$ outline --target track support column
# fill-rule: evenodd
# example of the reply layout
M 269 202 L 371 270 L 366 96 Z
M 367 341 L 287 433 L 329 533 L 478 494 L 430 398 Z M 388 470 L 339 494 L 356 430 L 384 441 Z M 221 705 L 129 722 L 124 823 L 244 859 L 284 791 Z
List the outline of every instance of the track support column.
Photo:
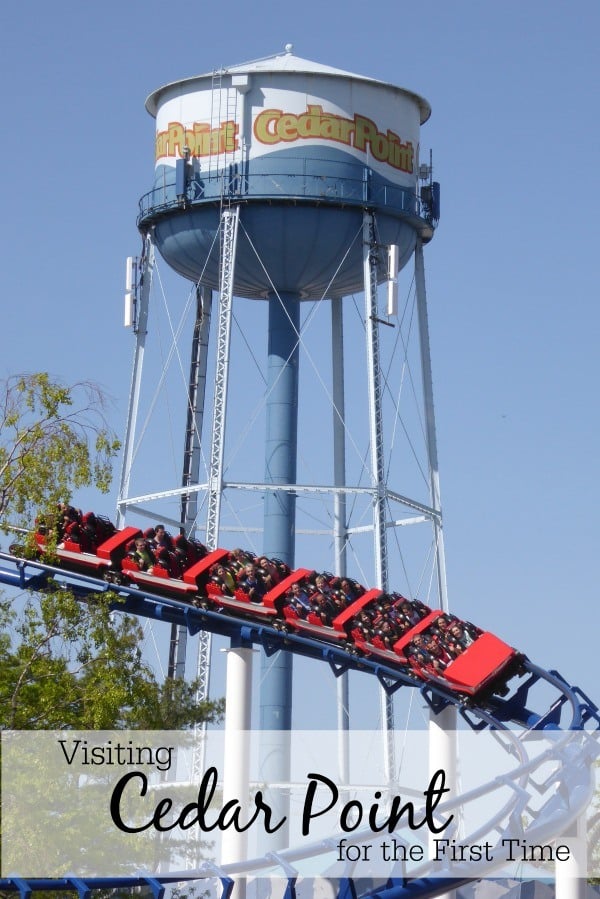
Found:
M 586 820 L 584 816 L 577 819 L 566 833 L 561 836 L 560 843 L 568 846 L 570 853 L 569 861 L 555 863 L 555 885 L 556 899 L 584 899 L 588 894 L 586 853 L 587 855 L 587 843 Z
M 240 802 L 243 808 L 249 800 L 250 792 L 250 743 L 251 711 L 252 661 L 253 651 L 252 646 L 242 641 L 236 642 L 232 641 L 231 646 L 227 651 L 226 692 L 226 700 L 223 771 L 223 805 L 231 800 Z M 230 827 L 223 831 L 221 846 L 221 865 L 242 861 L 247 857 L 247 832 L 238 832 Z M 240 878 L 235 883 L 233 890 L 233 899 L 244 899 L 246 891 L 246 878 Z

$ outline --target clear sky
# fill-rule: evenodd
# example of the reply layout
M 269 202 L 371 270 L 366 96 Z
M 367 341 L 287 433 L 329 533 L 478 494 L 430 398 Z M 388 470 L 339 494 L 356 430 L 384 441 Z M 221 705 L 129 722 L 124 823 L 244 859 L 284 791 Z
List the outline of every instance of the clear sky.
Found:
M 4 174 L 0 251 L 3 304 L 0 375 L 41 368 L 69 381 L 84 378 L 100 382 L 114 399 L 111 420 L 119 432 L 125 420 L 133 340 L 121 324 L 125 257 L 140 252 L 135 222 L 138 199 L 152 184 L 153 122 L 144 109 L 145 96 L 163 83 L 281 51 L 291 41 L 296 55 L 403 86 L 426 96 L 433 108 L 422 142 L 434 150 L 435 177 L 442 185 L 442 219 L 426 257 L 427 279 L 450 599 L 458 613 L 495 631 L 544 666 L 557 669 L 599 700 L 596 667 L 600 595 L 596 576 L 599 442 L 597 345 L 599 337 L 597 221 L 600 193 L 597 165 L 600 146 L 598 49 L 600 8 L 596 0 L 522 0 L 360 4 L 352 0 L 170 5 L 151 0 L 90 4 L 60 0 L 48 5 L 27 0 L 4 5 L 0 17 L 0 68 L 3 90 L 0 166 Z M 115 495 L 102 502 L 102 510 L 113 515 Z

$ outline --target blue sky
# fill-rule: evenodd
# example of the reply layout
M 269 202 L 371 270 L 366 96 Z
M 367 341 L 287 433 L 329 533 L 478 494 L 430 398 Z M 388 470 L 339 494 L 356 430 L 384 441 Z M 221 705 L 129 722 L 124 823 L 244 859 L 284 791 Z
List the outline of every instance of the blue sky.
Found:
M 93 4 L 58 1 L 50 5 L 26 1 L 5 6 L 0 14 L 3 134 L 0 163 L 4 175 L 0 251 L 3 305 L 0 374 L 42 369 L 69 381 L 85 378 L 100 382 L 115 401 L 110 416 L 117 431 L 124 428 L 133 339 L 121 326 L 125 257 L 140 251 L 135 222 L 138 199 L 152 184 L 153 123 L 143 107 L 146 94 L 167 82 L 280 51 L 290 41 L 299 56 L 404 86 L 427 97 L 434 111 L 422 134 L 424 146 L 433 147 L 435 176 L 442 184 L 442 217 L 435 239 L 425 252 L 450 599 L 458 613 L 495 631 L 544 666 L 556 668 L 591 693 L 595 693 L 599 590 L 596 575 L 599 437 L 598 416 L 598 286 L 597 211 L 600 204 L 597 40 L 600 12 L 597 2 L 455 2 L 359 4 L 355 2 L 249 3 L 176 7 L 154 1 Z M 114 495 L 101 508 L 113 512 Z

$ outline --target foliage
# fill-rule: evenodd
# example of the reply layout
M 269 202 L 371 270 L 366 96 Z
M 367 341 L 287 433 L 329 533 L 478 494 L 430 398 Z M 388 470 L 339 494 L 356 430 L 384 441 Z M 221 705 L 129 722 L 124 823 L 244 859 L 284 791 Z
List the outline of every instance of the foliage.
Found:
M 109 592 L 92 596 L 85 602 L 54 584 L 41 594 L 0 601 L 0 730 L 145 730 L 158 731 L 186 729 L 198 722 L 219 720 L 223 710 L 222 702 L 196 702 L 196 684 L 171 679 L 160 685 L 143 659 L 140 649 L 143 633 L 134 618 L 117 611 L 119 598 Z M 93 872 L 99 859 L 118 857 L 121 836 L 115 828 L 94 818 L 95 838 L 89 839 L 90 818 L 84 801 L 65 807 L 63 782 L 53 776 L 54 768 L 39 760 L 19 755 L 20 768 L 12 765 L 8 790 L 32 799 L 43 794 L 46 808 L 55 808 L 60 817 L 60 829 L 53 830 L 35 813 L 16 819 L 14 814 L 2 822 L 5 837 L 19 858 L 26 857 L 32 845 L 38 846 L 37 860 L 45 866 L 49 876 L 59 876 L 63 847 L 81 846 L 82 875 Z M 158 833 L 136 835 L 127 845 L 132 871 L 145 867 L 156 851 L 152 840 L 161 840 Z M 203 841 L 195 841 L 191 848 L 186 835 L 172 838 L 167 845 L 176 858 L 185 858 L 190 851 L 198 852 L 206 848 Z M 86 779 L 100 792 L 103 805 L 109 792 L 106 779 L 111 773 L 111 766 L 97 768 Z M 13 605 L 24 603 L 22 611 L 16 615 Z M 77 780 L 78 770 L 71 775 Z
M 49 579 L 35 594 L 14 594 L 9 598 L 0 597 L 0 730 L 177 730 L 221 719 L 223 702 L 196 702 L 197 684 L 171 678 L 160 684 L 142 656 L 143 631 L 136 619 L 120 611 L 121 598 L 112 591 L 81 597 Z M 110 485 L 112 463 L 120 444 L 106 423 L 104 394 L 94 385 L 84 382 L 66 387 L 42 373 L 13 376 L 0 383 L 0 528 L 20 524 L 29 528 L 37 514 L 49 523 L 56 518 L 59 504 L 70 502 L 74 490 L 91 485 L 106 493 Z M 17 834 L 27 847 L 42 846 L 52 854 L 52 836 L 60 842 L 67 827 L 79 838 L 81 832 L 75 808 L 61 815 L 61 829 L 54 834 L 36 834 L 36 815 Z M 25 781 L 33 796 L 38 795 L 32 776 L 38 770 L 26 764 Z M 51 778 L 36 788 L 52 794 Z M 185 850 L 174 841 L 173 852 Z
M 217 720 L 222 711 L 222 703 L 195 703 L 196 684 L 169 680 L 160 685 L 141 655 L 142 630 L 134 618 L 113 611 L 119 599 L 111 593 L 98 595 L 85 603 L 76 599 L 69 591 L 50 589 L 44 593 L 27 599 L 22 613 L 16 617 L 11 602 L 0 602 L 0 729 L 111 729 L 115 728 L 182 729 L 204 720 Z
M 119 442 L 108 425 L 105 415 L 106 400 L 101 390 L 92 383 L 82 382 L 67 386 L 51 378 L 46 372 L 11 376 L 0 384 L 0 523 L 29 524 L 36 511 L 55 508 L 60 501 L 68 502 L 74 489 L 92 485 L 106 493 L 110 486 L 112 461 L 119 448 Z

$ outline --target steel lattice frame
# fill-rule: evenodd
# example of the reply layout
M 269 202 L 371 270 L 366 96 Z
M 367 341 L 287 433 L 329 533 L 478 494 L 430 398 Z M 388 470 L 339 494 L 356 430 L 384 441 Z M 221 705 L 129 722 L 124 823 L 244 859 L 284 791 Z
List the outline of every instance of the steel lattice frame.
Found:
M 235 256 L 239 219 L 239 206 L 223 209 L 221 220 L 221 258 L 215 387 L 210 467 L 209 472 L 208 511 L 206 537 L 206 544 L 211 551 L 217 547 L 219 532 L 221 502 L 223 487 L 223 470 L 224 448 L 232 316 Z M 196 698 L 199 703 L 209 700 L 210 669 L 212 646 L 212 635 L 210 631 L 202 631 L 199 636 L 196 679 L 198 683 Z M 192 762 L 192 776 L 198 778 L 202 773 L 204 766 L 203 752 L 195 751 Z M 206 724 L 197 725 L 196 730 L 205 733 Z M 195 746 L 204 746 L 203 741 L 195 741 Z

